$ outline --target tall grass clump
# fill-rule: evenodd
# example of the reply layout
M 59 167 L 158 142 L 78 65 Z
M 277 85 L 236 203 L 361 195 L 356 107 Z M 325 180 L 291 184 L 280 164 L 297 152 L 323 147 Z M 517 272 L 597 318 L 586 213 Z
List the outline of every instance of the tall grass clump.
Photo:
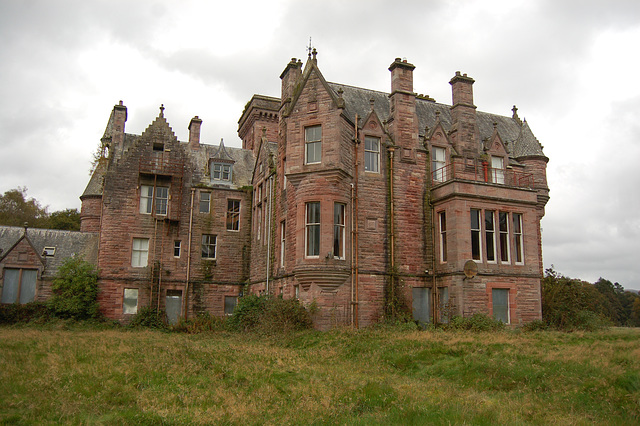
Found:
M 232 316 L 227 321 L 227 326 L 230 330 L 239 331 L 254 331 L 259 333 L 270 334 L 285 332 L 302 330 L 312 328 L 312 321 L 310 313 L 305 308 L 297 299 L 285 299 L 278 297 L 248 295 L 240 298 Z
M 502 321 L 496 320 L 484 314 L 477 313 L 469 317 L 454 316 L 446 328 L 454 330 L 480 331 L 496 331 L 505 329 L 505 325 Z
M 160 311 L 155 308 L 149 307 L 143 307 L 134 315 L 128 325 L 129 328 L 148 328 L 160 330 L 166 330 L 169 328 L 166 319 L 166 315 L 164 311 L 160 310 Z

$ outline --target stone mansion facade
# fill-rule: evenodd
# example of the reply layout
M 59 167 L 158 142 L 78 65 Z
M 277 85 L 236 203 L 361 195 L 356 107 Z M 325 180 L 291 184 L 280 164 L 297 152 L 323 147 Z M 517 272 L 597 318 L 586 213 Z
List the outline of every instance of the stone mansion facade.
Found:
M 62 252 L 81 253 L 100 269 L 100 308 L 107 317 L 125 321 L 145 305 L 165 309 L 171 321 L 205 312 L 217 315 L 231 314 L 239 297 L 248 292 L 300 299 L 306 306 L 314 302 L 319 308 L 313 319 L 320 329 L 349 324 L 360 327 L 379 321 L 392 308 L 405 310 L 421 323 L 448 321 L 449 316 L 485 313 L 515 326 L 541 318 L 540 281 L 543 273 L 540 222 L 549 198 L 545 167 L 548 160 L 526 121 L 519 119 L 515 106 L 510 117 L 476 111 L 473 89 L 474 79 L 456 72 L 450 81 L 453 104 L 446 105 L 413 91 L 414 65 L 398 58 L 390 64 L 391 86 L 389 94 L 327 81 L 321 73 L 315 49 L 305 64 L 293 58 L 281 72 L 281 97 L 253 95 L 237 123 L 242 148 L 200 143 L 201 118 L 190 120 L 188 141 L 178 141 L 164 115 L 164 108 L 141 135 L 125 133 L 128 110 L 121 102 L 113 108 L 101 143 L 105 150 L 82 196 L 81 232 L 73 232 L 0 227 L 0 272 L 3 304 L 47 298 L 50 281 Z

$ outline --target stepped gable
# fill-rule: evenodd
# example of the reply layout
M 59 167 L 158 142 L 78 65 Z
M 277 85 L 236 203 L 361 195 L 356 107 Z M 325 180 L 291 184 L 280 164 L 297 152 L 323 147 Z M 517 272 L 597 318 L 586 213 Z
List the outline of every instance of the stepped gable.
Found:
M 66 258 L 76 255 L 82 256 L 87 261 L 93 264 L 97 264 L 98 242 L 98 234 L 86 232 L 30 228 L 25 231 L 25 228 L 21 227 L 0 226 L 0 262 L 25 235 L 35 251 L 42 257 L 45 268 L 43 275 L 52 277 L 56 274 L 58 269 Z M 55 252 L 54 256 L 42 256 L 45 247 L 55 247 Z

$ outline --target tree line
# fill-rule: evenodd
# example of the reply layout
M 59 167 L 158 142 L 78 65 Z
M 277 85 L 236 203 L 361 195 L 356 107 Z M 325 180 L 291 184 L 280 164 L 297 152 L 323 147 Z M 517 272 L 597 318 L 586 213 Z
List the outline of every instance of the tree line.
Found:
M 542 301 L 543 321 L 549 326 L 560 329 L 580 329 L 593 323 L 598 322 L 616 326 L 640 326 L 640 295 L 636 292 L 625 290 L 622 285 L 600 278 L 593 284 L 577 279 L 567 277 L 554 270 L 553 266 L 546 270 L 542 283 Z
M 80 230 L 80 212 L 76 209 L 66 209 L 49 213 L 46 206 L 44 207 L 34 198 L 27 197 L 27 187 L 17 187 L 19 188 L 7 190 L 4 194 L 0 195 L 0 225 L 11 226 L 26 226 L 35 228 L 54 229 L 77 231 Z

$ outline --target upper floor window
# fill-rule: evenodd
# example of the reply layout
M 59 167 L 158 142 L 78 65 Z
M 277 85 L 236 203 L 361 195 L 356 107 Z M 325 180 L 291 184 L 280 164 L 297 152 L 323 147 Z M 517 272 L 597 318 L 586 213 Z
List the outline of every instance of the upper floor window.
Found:
M 499 212 L 499 241 L 500 257 L 500 261 L 504 263 L 508 263 L 510 259 L 509 254 L 509 226 L 508 213 L 504 212 Z
M 179 258 L 180 258 L 181 254 L 181 241 L 179 240 L 175 240 L 174 243 L 174 250 L 173 248 L 174 257 Z
M 286 243 L 286 223 L 284 220 L 281 222 L 280 231 L 280 266 L 283 267 L 285 266 Z
M 149 239 L 147 238 L 134 238 L 132 245 L 132 261 L 131 265 L 134 267 L 146 267 L 148 263 Z
M 209 234 L 202 234 L 202 238 L 201 253 L 203 259 L 216 259 L 216 254 L 217 236 Z
M 333 254 L 334 258 L 341 259 L 345 259 L 345 204 L 339 203 L 334 203 L 334 227 L 333 250 Z
M 228 204 L 226 216 L 227 230 L 235 231 L 239 231 L 240 217 L 240 200 L 228 200 Z
M 305 128 L 305 164 L 321 163 L 321 151 L 322 129 L 320 125 L 308 127 Z
M 500 184 L 505 184 L 504 173 L 504 159 L 501 157 L 495 157 L 491 156 L 491 170 L 492 182 Z
M 4 283 L 2 289 L 1 303 L 16 303 L 25 304 L 34 301 L 36 290 L 37 270 L 33 269 L 24 269 L 4 268 Z
M 154 210 L 153 206 L 155 201 L 155 215 L 166 215 L 168 209 L 169 187 L 155 186 L 155 198 L 154 195 L 154 186 L 146 185 L 141 185 L 140 206 L 140 213 L 147 214 L 151 214 Z
M 481 259 L 481 241 L 480 234 L 481 236 L 480 219 L 480 210 L 476 209 L 471 209 L 470 213 L 471 229 L 471 239 L 472 259 L 480 261 Z
M 204 192 L 200 191 L 200 196 L 199 209 L 200 213 L 209 213 L 210 211 L 211 192 Z
M 432 172 L 433 180 L 439 182 L 443 182 L 445 179 L 446 151 L 445 148 L 437 147 L 433 147 L 432 152 Z
M 364 163 L 365 171 L 379 173 L 380 144 L 380 138 L 365 136 L 364 159 Z
M 486 210 L 485 213 L 485 236 L 486 258 L 488 262 L 495 262 L 496 260 L 495 228 L 495 216 L 494 211 Z
M 320 202 L 311 202 L 306 204 L 306 219 L 305 223 L 306 233 L 306 257 L 318 257 L 320 253 Z
M 231 181 L 232 177 L 232 164 L 225 163 L 221 163 L 213 162 L 211 166 L 211 176 L 212 180 L 223 181 Z
M 513 220 L 514 248 L 515 264 L 523 264 L 524 262 L 523 229 L 522 214 L 518 213 L 513 213 Z
M 447 238 L 446 231 L 447 233 L 446 216 L 446 212 L 439 212 L 440 240 L 440 258 L 442 263 L 447 262 Z

